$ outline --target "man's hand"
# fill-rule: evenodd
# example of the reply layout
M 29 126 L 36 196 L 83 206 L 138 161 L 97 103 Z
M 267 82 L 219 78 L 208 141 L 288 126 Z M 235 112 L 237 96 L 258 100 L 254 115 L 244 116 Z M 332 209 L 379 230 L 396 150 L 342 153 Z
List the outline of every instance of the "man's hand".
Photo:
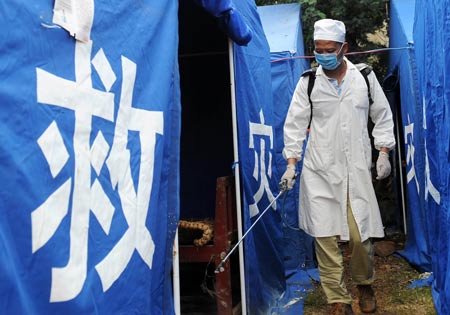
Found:
M 280 187 L 284 187 L 284 184 L 287 190 L 291 190 L 293 187 L 295 183 L 295 175 L 296 168 L 295 164 L 288 164 L 286 170 L 281 179 L 280 186 Z
M 391 171 L 391 166 L 389 160 L 389 155 L 387 152 L 381 151 L 380 150 L 376 165 L 377 175 L 376 179 L 379 180 L 383 179 L 389 176 L 389 175 Z

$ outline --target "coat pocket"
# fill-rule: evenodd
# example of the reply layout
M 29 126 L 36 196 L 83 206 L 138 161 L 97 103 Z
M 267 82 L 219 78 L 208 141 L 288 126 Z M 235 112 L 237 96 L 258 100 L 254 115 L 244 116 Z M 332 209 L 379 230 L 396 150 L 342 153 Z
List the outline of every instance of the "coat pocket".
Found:
M 325 171 L 329 169 L 331 165 L 331 161 L 332 155 L 331 149 L 329 147 L 321 146 L 317 146 L 313 144 L 309 143 L 305 153 L 304 166 L 312 170 L 317 171 Z
M 363 133 L 358 141 L 360 149 L 356 149 L 353 153 L 355 164 L 356 167 L 363 170 L 369 170 L 370 172 L 372 165 L 372 150 L 370 140 L 367 134 Z

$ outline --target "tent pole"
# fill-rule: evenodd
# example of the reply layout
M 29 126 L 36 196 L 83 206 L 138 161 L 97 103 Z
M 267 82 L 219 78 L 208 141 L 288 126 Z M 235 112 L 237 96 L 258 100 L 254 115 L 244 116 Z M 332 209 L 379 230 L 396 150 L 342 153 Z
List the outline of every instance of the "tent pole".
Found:
M 236 105 L 235 84 L 234 61 L 233 43 L 231 39 L 228 39 L 229 68 L 230 70 L 230 86 L 231 96 L 232 116 L 233 140 L 234 158 L 235 162 L 239 163 L 238 140 L 237 124 Z M 238 238 L 241 239 L 243 230 L 240 188 L 240 169 L 239 164 L 236 164 L 234 168 L 236 199 L 237 220 L 238 230 Z M 246 298 L 246 288 L 244 268 L 244 258 L 243 245 L 242 242 L 239 246 L 239 261 L 240 279 L 241 299 L 242 315 L 247 315 Z
M 181 315 L 180 300 L 180 283 L 179 262 L 179 256 L 178 235 L 178 229 L 177 227 L 173 246 L 173 287 L 174 305 L 175 315 Z
M 396 115 L 396 120 L 397 148 L 397 152 L 400 177 L 401 194 L 402 204 L 403 218 L 404 230 L 404 234 L 407 235 L 407 226 L 406 213 L 405 198 L 404 194 L 405 194 L 404 188 L 402 164 L 401 153 L 400 149 L 401 151 L 399 124 L 399 118 L 398 116 L 399 114 L 397 110 Z

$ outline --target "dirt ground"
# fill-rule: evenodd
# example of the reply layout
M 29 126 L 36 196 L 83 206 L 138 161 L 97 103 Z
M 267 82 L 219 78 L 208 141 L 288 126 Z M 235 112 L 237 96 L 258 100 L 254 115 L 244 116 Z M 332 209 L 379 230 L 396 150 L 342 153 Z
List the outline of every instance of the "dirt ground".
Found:
M 377 299 L 377 311 L 372 314 L 379 315 L 433 315 L 437 314 L 434 307 L 430 287 L 410 289 L 408 287 L 412 282 L 419 279 L 420 273 L 411 267 L 407 261 L 395 255 L 390 255 L 383 257 L 375 255 L 375 273 L 376 279 L 373 286 Z M 310 291 L 305 300 L 304 315 L 318 315 L 329 314 L 329 307 L 326 303 L 325 297 L 319 283 L 315 283 L 316 290 Z M 350 257 L 348 251 L 348 246 L 343 243 L 342 248 L 344 255 L 344 261 L 346 264 L 346 278 L 347 288 L 350 288 L 354 300 L 352 307 L 355 315 L 364 314 L 360 312 L 358 304 L 356 287 L 352 285 L 350 277 L 347 271 L 349 270 L 348 265 Z M 395 242 L 395 246 L 397 250 L 402 249 L 404 242 Z

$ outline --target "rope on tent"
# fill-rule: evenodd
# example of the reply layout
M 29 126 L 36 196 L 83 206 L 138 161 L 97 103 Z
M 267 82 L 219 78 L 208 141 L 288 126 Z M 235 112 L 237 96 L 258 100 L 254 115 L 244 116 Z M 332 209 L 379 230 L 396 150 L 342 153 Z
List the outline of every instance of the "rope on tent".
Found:
M 202 237 L 193 241 L 194 245 L 200 247 L 205 245 L 212 239 L 214 232 L 214 226 L 211 222 L 205 221 L 192 221 L 180 220 L 179 223 L 179 227 L 181 228 L 193 230 L 199 230 L 203 231 Z
M 411 47 L 407 46 L 409 47 L 388 48 L 383 48 L 370 50 L 358 52 L 349 52 L 344 55 L 347 55 L 366 54 L 376 53 L 389 51 L 394 50 L 400 50 L 411 49 Z M 282 58 L 269 61 L 271 62 L 271 63 L 295 59 L 312 59 L 316 57 L 312 56 L 292 56 L 290 57 Z

